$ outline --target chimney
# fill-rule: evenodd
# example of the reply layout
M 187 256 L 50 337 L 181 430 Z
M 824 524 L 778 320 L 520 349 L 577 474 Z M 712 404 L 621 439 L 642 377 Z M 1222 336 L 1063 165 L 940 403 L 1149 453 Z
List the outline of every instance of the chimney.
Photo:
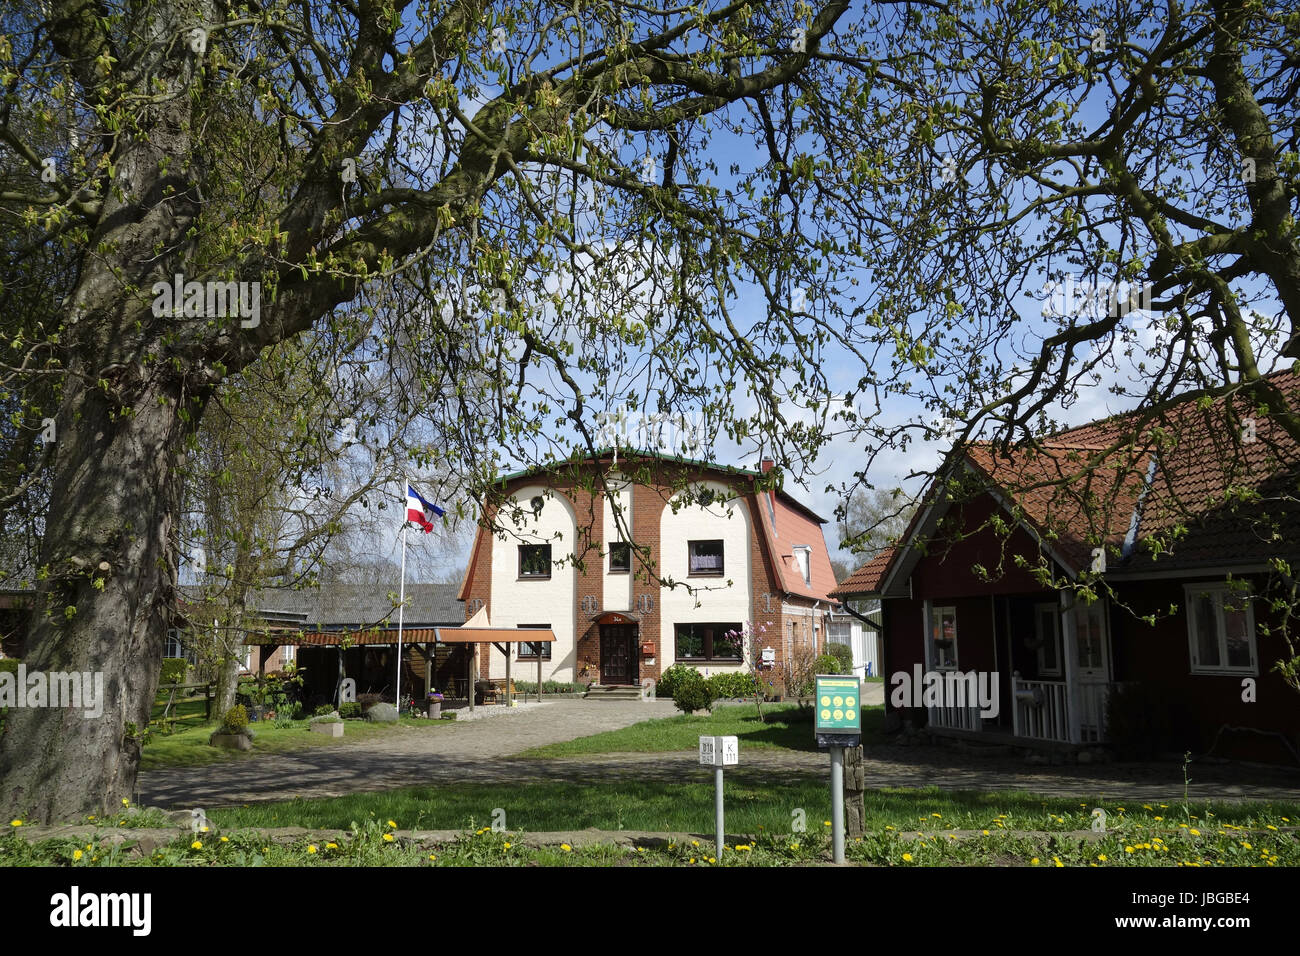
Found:
M 774 468 L 774 461 L 771 459 L 763 459 L 760 464 L 760 470 L 762 474 L 767 474 Z

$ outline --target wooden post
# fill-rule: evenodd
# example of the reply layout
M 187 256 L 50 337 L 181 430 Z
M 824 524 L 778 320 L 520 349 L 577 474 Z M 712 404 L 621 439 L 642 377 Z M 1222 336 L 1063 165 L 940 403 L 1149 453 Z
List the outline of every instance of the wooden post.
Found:
M 423 651 L 426 663 L 426 702 L 429 694 L 433 689 L 433 680 L 434 656 L 430 645 L 426 643 Z
M 863 763 L 863 746 L 844 749 L 844 777 L 846 820 L 846 831 L 848 839 L 856 839 L 865 836 L 865 804 L 864 800 L 865 782 L 865 771 Z
M 211 720 L 212 703 L 214 692 L 213 682 L 209 682 L 205 687 L 205 721 Z
M 474 712 L 475 704 L 474 700 L 475 694 L 475 666 L 477 654 L 477 644 L 470 644 L 470 651 L 468 655 L 469 665 L 468 685 L 467 692 L 469 700 L 469 709 L 472 714 Z
M 540 645 L 537 662 L 537 699 L 540 704 L 542 697 L 542 675 L 543 671 L 542 664 L 542 657 L 540 653 Z
M 511 664 L 511 649 L 513 645 L 507 641 L 505 645 L 506 667 L 506 706 L 510 707 L 512 703 Z

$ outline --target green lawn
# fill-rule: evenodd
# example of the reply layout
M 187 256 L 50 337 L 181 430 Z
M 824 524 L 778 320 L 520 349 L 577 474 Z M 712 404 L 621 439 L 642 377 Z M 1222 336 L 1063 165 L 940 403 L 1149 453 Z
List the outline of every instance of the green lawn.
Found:
M 347 829 L 352 821 L 393 820 L 403 829 L 459 829 L 490 825 L 495 808 L 503 809 L 508 829 L 532 832 L 596 829 L 701 832 L 712 827 L 713 787 L 710 771 L 700 767 L 698 778 L 686 782 L 621 779 L 597 782 L 536 781 L 513 784 L 453 784 L 354 794 L 338 798 L 303 799 L 212 811 L 209 816 L 222 828 L 295 826 Z M 1188 832 L 1238 826 L 1286 828 L 1300 824 L 1300 803 L 1191 804 L 1185 815 L 1180 802 L 1129 805 L 1108 799 L 1082 800 L 1011 792 L 872 789 L 864 797 L 868 829 L 905 834 L 954 830 L 1020 830 L 1065 831 L 1090 829 L 1093 807 L 1105 808 L 1109 827 L 1133 835 Z M 828 774 L 792 773 L 779 776 L 733 768 L 725 773 L 727 829 L 742 833 L 790 833 L 801 815 L 808 831 L 820 831 L 829 817 Z
M 170 734 L 155 733 L 143 750 L 141 768 L 145 770 L 183 766 L 197 766 L 237 759 L 260 753 L 284 752 L 323 746 L 344 746 L 347 742 L 412 731 L 433 732 L 451 722 L 403 716 L 398 725 L 374 723 L 358 720 L 345 721 L 344 738 L 334 738 L 310 731 L 306 719 L 294 721 L 291 726 L 277 727 L 271 721 L 259 721 L 250 725 L 255 735 L 254 748 L 250 753 L 216 748 L 208 745 L 208 738 L 218 726 L 217 721 L 186 727 Z
M 533 758 L 552 758 L 601 753 L 629 752 L 646 753 L 697 750 L 700 735 L 739 736 L 745 747 L 774 748 L 808 751 L 816 751 L 811 711 L 783 703 L 763 705 L 764 721 L 759 721 L 754 704 L 716 706 L 709 716 L 682 715 L 644 721 L 625 728 L 531 749 L 518 755 Z M 883 718 L 883 707 L 863 708 L 864 741 L 869 743 L 878 739 Z

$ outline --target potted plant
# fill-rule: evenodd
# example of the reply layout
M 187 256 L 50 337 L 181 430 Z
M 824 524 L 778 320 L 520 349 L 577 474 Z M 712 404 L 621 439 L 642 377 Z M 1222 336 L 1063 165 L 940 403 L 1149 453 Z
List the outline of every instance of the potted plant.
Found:
M 246 751 L 251 750 L 253 735 L 248 726 L 248 713 L 243 705 L 236 705 L 225 713 L 221 727 L 210 736 L 209 745 L 216 747 Z
M 328 735 L 334 737 L 342 737 L 344 733 L 344 722 L 337 712 L 331 711 L 330 713 L 313 717 L 309 722 L 311 731 Z
M 441 717 L 441 707 L 445 696 L 435 690 L 426 693 L 426 712 L 429 719 L 437 719 Z

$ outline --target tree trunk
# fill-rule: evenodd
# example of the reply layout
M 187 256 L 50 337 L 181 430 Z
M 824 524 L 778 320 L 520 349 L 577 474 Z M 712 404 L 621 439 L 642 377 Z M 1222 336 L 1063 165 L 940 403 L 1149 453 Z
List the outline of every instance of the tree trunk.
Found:
M 177 604 L 173 524 L 180 505 L 176 461 L 182 431 L 175 394 L 161 375 L 135 378 L 128 397 L 112 395 L 75 375 L 68 377 L 60 414 L 48 518 L 39 561 L 49 574 L 38 580 L 25 660 L 28 671 L 102 673 L 102 713 L 89 717 L 85 708 L 11 707 L 0 743 L 0 816 L 41 821 L 83 820 L 87 814 L 120 811 L 123 799 L 132 799 L 141 747 L 159 680 L 165 637 Z
M 845 749 L 844 758 L 844 778 L 847 836 L 850 840 L 865 836 L 865 803 L 864 799 L 865 781 L 865 770 L 863 764 L 863 747 L 859 746 Z
M 225 647 L 218 665 L 213 715 L 215 719 L 222 719 L 229 710 L 234 707 L 240 669 L 240 658 L 237 652 Z

